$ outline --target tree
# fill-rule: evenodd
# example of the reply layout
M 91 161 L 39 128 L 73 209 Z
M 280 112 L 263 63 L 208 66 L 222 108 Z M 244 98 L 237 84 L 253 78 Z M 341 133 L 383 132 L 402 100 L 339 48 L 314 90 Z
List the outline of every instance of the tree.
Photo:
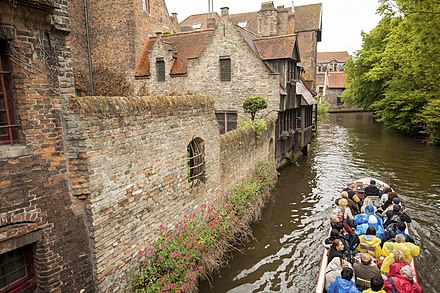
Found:
M 257 111 L 264 109 L 268 107 L 268 102 L 266 98 L 259 96 L 249 96 L 244 100 L 243 104 L 243 108 L 245 113 L 250 113 L 251 115 L 251 120 L 254 121 Z

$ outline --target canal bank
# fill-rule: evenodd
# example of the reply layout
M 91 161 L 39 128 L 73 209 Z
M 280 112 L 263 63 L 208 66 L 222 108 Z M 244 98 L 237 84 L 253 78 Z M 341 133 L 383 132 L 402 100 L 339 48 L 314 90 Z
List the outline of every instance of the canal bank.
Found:
M 412 227 L 413 235 L 421 248 L 421 255 L 416 259 L 420 281 L 426 292 L 436 292 L 438 280 L 440 261 L 436 256 L 439 252 L 440 227 L 436 219 L 440 216 L 440 148 L 426 146 L 421 140 L 414 140 L 374 122 L 369 113 L 339 113 L 331 114 L 328 122 L 320 124 L 318 135 L 308 156 L 297 160 L 296 163 L 283 169 L 276 188 L 272 194 L 273 201 L 269 202 L 263 213 L 261 221 L 252 225 L 254 239 L 240 247 L 240 251 L 232 254 L 232 261 L 209 282 L 204 282 L 200 288 L 200 292 L 312 292 L 315 286 L 322 249 L 320 242 L 327 231 L 327 217 L 340 188 L 351 179 L 365 175 L 388 179 L 392 185 L 401 196 L 408 212 L 414 220 Z

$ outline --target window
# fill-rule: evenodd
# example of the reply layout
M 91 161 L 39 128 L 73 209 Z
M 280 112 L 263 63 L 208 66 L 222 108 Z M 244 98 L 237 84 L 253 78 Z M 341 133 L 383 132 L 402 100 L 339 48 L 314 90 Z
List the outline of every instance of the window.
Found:
M 157 81 L 161 82 L 165 81 L 165 63 L 163 59 L 157 59 L 156 62 L 156 67 Z
M 344 103 L 341 97 L 337 97 L 337 101 L 336 101 L 338 106 L 344 105 Z
M 200 29 L 202 26 L 202 22 L 197 22 L 193 24 L 192 27 L 194 29 Z
M 316 71 L 321 72 L 322 72 L 322 68 L 323 69 L 321 64 L 318 65 L 318 70 Z
M 8 69 L 6 56 L 6 45 L 2 42 L 0 42 L 0 144 L 12 144 L 17 141 L 17 126 L 14 122 L 14 116 L 12 98 L 9 81 L 10 79 L 10 72 L 6 69 Z
M 248 23 L 247 21 L 240 21 L 239 23 L 238 21 L 238 26 L 243 27 L 241 28 L 246 28 Z
M 229 58 L 222 58 L 224 57 L 220 58 L 220 80 L 223 81 L 231 81 L 231 59 Z
M 142 0 L 142 11 L 145 13 L 150 14 L 150 0 Z
M 36 285 L 34 276 L 35 276 L 32 259 L 32 251 L 30 246 L 26 246 L 0 255 L 0 292 L 34 292 Z
M 224 134 L 225 133 L 233 130 L 237 128 L 237 114 L 236 112 L 228 111 L 230 112 L 227 111 L 223 112 L 216 112 L 216 117 L 220 127 L 220 134 Z
M 196 138 L 191 141 L 187 147 L 188 165 L 188 182 L 192 183 L 193 186 L 197 185 L 199 182 L 204 181 L 205 177 L 205 172 L 204 149 L 204 141 L 200 138 Z

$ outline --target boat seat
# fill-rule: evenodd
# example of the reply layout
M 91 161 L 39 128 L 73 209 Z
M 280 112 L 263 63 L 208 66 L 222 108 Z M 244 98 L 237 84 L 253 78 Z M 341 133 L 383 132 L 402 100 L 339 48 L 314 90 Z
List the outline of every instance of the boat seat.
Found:
M 370 287 L 371 289 L 371 281 L 369 280 L 363 279 L 359 277 L 356 277 L 356 283 L 355 281 L 356 286 L 360 291 L 369 289 Z

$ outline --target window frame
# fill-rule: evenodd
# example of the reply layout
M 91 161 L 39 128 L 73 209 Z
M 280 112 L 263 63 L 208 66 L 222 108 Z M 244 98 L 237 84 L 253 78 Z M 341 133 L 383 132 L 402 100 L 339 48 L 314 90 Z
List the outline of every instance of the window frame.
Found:
M 224 128 L 220 127 L 220 134 L 224 134 L 233 130 L 237 129 L 238 125 L 238 115 L 237 111 L 231 110 L 221 110 L 215 112 L 216 118 L 219 124 L 224 126 Z M 228 115 L 231 115 L 231 113 L 234 117 L 232 119 L 228 119 Z M 219 116 L 222 115 L 223 117 L 220 122 Z M 233 125 L 234 121 L 235 123 L 235 128 Z
M 150 15 L 150 0 L 141 0 L 142 2 L 142 9 L 143 13 L 145 13 L 149 15 Z
M 34 292 L 36 288 L 35 272 L 32 253 L 32 245 L 28 245 L 13 250 L 5 253 L 3 255 L 16 252 L 18 250 L 23 250 L 23 258 L 24 264 L 26 271 L 26 275 L 8 284 L 4 287 L 0 288 L 0 293 L 4 293 L 8 292 L 13 293 L 20 292 L 24 289 L 30 288 L 30 292 Z
M 192 186 L 196 186 L 201 182 L 205 182 L 206 168 L 205 154 L 204 141 L 199 137 L 197 137 L 190 141 L 190 142 L 187 146 L 187 155 L 188 177 L 188 181 Z
M 4 112 L 3 113 L 4 118 L 2 119 L 0 114 L 0 145 L 12 145 L 18 142 L 18 129 L 19 125 L 15 123 L 15 120 L 13 98 L 11 87 L 11 73 L 8 69 L 8 62 L 7 57 L 6 44 L 0 40 L 0 112 Z
M 165 82 L 166 80 L 166 69 L 165 62 L 163 58 L 157 58 L 156 61 L 156 73 L 157 81 L 160 82 Z
M 228 56 L 224 56 L 219 58 L 219 65 L 220 81 L 231 81 L 232 79 L 232 62 L 230 57 Z

